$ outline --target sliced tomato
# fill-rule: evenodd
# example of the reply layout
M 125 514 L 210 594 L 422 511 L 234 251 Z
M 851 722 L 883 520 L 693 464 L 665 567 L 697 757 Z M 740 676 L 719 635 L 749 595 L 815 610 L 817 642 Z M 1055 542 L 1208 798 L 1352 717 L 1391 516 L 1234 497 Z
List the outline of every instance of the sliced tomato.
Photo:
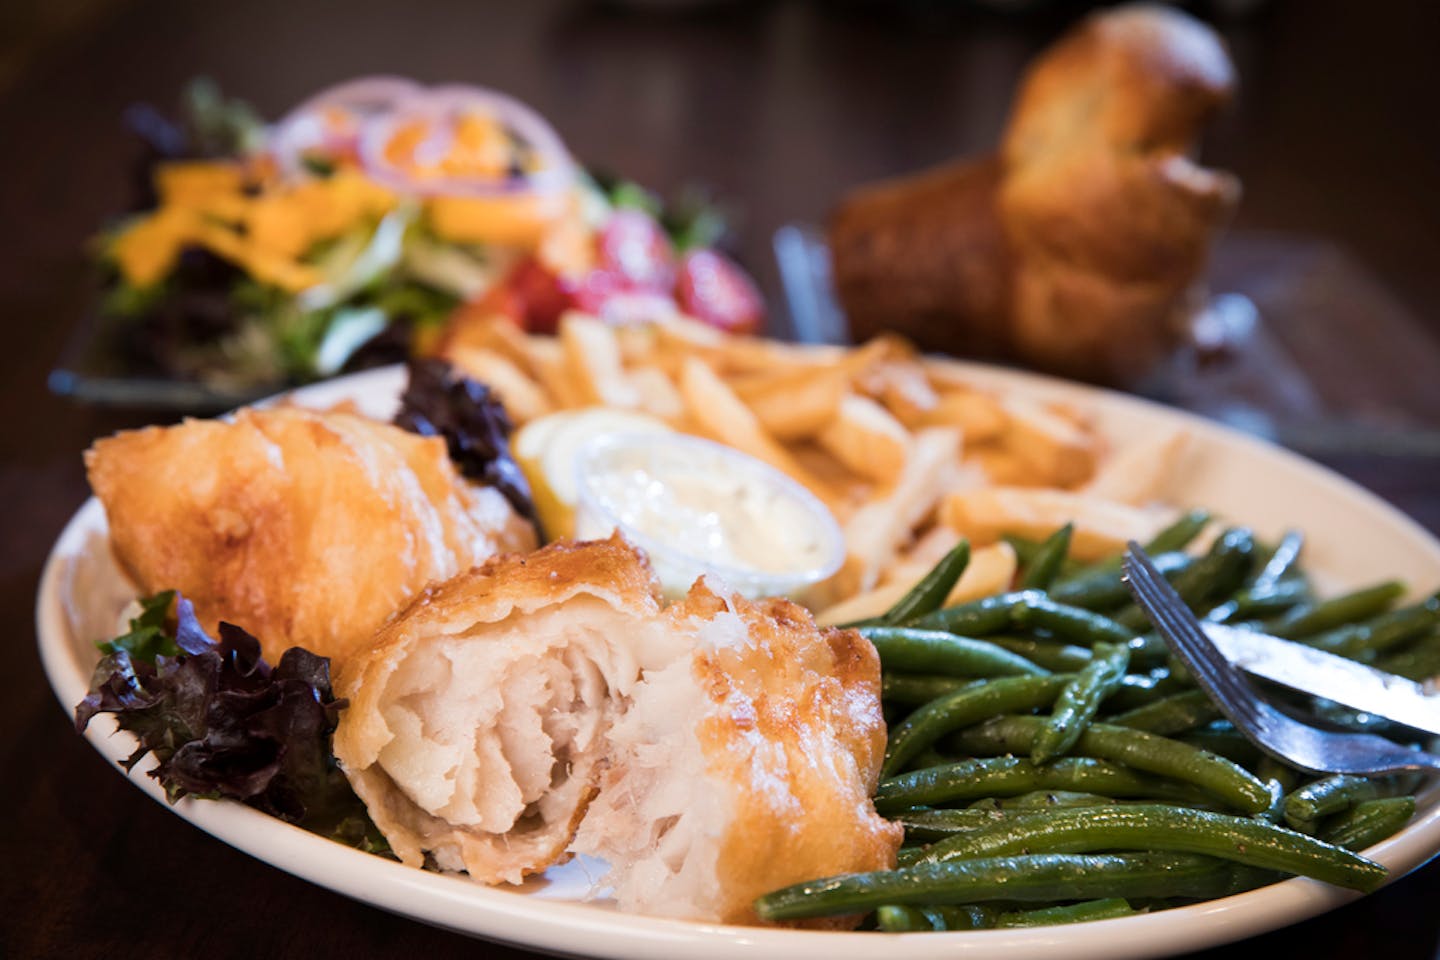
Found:
M 598 270 L 614 276 L 626 289 L 669 293 L 674 287 L 677 271 L 675 252 L 669 238 L 654 218 L 641 210 L 621 209 L 613 213 L 597 237 Z
M 514 267 L 504 285 L 512 290 L 521 307 L 521 326 L 531 332 L 551 334 L 557 331 L 560 315 L 576 306 L 573 296 L 559 277 L 535 259 L 527 258 Z
M 764 302 L 752 280 L 738 264 L 714 250 L 702 249 L 685 254 L 681 262 L 676 296 L 682 310 L 698 319 L 731 333 L 746 334 L 757 332 L 763 324 L 765 313 Z

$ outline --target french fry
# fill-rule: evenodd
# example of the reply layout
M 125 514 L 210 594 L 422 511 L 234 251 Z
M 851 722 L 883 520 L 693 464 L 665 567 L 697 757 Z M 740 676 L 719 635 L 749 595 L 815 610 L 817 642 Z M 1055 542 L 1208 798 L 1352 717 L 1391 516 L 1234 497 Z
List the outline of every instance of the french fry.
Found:
M 447 327 L 441 339 L 438 352 L 444 357 L 458 349 L 486 350 L 499 354 L 509 360 L 521 370 L 533 376 L 535 371 L 530 368 L 527 335 L 510 319 L 498 316 L 483 316 L 475 314 L 470 319 L 453 323 Z
M 1166 485 L 1184 454 L 1189 438 L 1185 431 L 1177 430 L 1156 438 L 1124 446 L 1105 460 L 1083 490 L 1091 496 L 1134 505 L 1141 505 L 1161 498 Z
M 913 582 L 893 582 L 853 596 L 825 608 L 814 617 L 818 626 L 834 626 L 879 616 L 891 607 L 913 586 Z
M 828 503 L 835 497 L 831 490 L 802 467 L 788 451 L 767 433 L 758 419 L 708 365 L 696 358 L 688 358 L 682 367 L 679 383 L 679 390 L 692 423 L 707 436 L 766 462 L 792 477 Z
M 639 404 L 639 393 L 626 375 L 621 360 L 620 348 L 613 328 L 600 320 L 580 313 L 572 312 L 562 317 L 559 330 L 560 341 L 563 346 L 567 370 L 573 378 L 579 393 L 588 402 L 623 409 L 636 408 Z
M 898 558 L 894 571 L 902 571 L 908 568 L 919 568 L 922 572 L 930 570 L 963 539 L 960 534 L 950 528 L 937 524 L 922 535 Z M 899 573 L 886 573 L 886 579 Z
M 1018 558 L 1011 544 L 1001 541 L 973 551 L 969 565 L 946 598 L 945 605 L 950 606 L 975 600 L 1009 590 L 1014 580 L 1018 565 Z
M 959 427 L 967 445 L 997 440 L 1004 435 L 1009 419 L 1002 404 L 992 396 L 978 391 L 950 389 L 939 394 L 936 406 L 921 416 L 920 423 L 925 426 L 952 426 Z
M 764 373 L 769 371 L 802 369 L 813 370 L 830 369 L 847 354 L 845 348 L 832 345 L 791 343 L 754 337 L 729 337 L 721 354 L 721 368 L 728 375 Z
M 658 366 L 642 366 L 628 370 L 628 377 L 637 394 L 639 409 L 673 424 L 679 422 L 685 415 L 685 403 L 674 383 Z
M 1008 420 L 1003 439 L 1004 445 L 1032 467 L 1045 483 L 1061 487 L 1072 487 L 1087 481 L 1094 473 L 1098 451 L 1094 437 L 1037 403 L 1013 397 L 1002 401 Z
M 902 424 L 883 407 L 869 398 L 854 394 L 842 396 L 833 420 L 816 436 L 819 445 L 857 474 L 883 482 L 893 481 L 904 468 L 910 444 L 910 436 Z
M 916 426 L 938 405 L 939 399 L 919 363 L 908 359 L 882 361 L 873 365 L 856 379 L 857 386 L 866 393 L 879 400 L 906 426 Z
M 767 378 L 768 382 L 759 385 L 752 379 L 747 389 L 736 386 L 736 392 L 757 416 L 768 432 L 784 442 L 812 438 L 834 420 L 847 390 L 847 377 L 840 371 L 832 368 L 827 370 L 793 372 L 781 377 Z
M 932 564 L 907 563 L 894 569 L 892 576 L 878 587 L 828 607 L 815 617 L 820 626 L 831 626 L 878 616 L 886 612 L 931 570 Z M 1016 554 L 1009 544 L 1002 541 L 975 551 L 964 572 L 944 601 L 947 606 L 967 602 L 1007 590 L 1012 583 L 1017 566 Z M 958 534 L 952 538 L 958 542 Z
M 966 446 L 965 461 L 968 465 L 978 466 L 983 473 L 986 481 L 991 485 L 1032 487 L 1045 485 L 1047 481 L 1033 467 L 1030 463 L 1008 448 L 995 443 L 989 443 L 976 446 Z
M 447 359 L 465 374 L 491 387 L 495 392 L 517 426 L 551 412 L 552 404 L 541 386 L 524 373 L 512 360 L 493 350 L 462 347 L 452 347 L 447 354 Z
M 528 336 L 525 341 L 528 364 L 552 401 L 553 406 L 559 409 L 569 409 L 587 405 L 589 400 L 580 389 L 569 368 L 565 349 L 559 340 L 552 337 Z
M 1070 553 L 1082 560 L 1096 559 L 1117 552 L 1130 540 L 1144 541 L 1157 532 L 1172 514 L 1100 499 L 1086 494 L 1054 489 L 1006 487 L 990 487 L 950 493 L 939 506 L 938 521 L 971 538 L 974 545 L 991 544 L 1007 533 L 1041 539 L 1067 523 L 1074 524 Z
M 867 503 L 855 511 L 844 525 L 848 557 L 840 575 L 843 587 L 854 592 L 867 592 L 875 586 L 883 570 L 888 568 L 902 545 L 910 540 L 912 533 L 933 510 L 952 482 L 960 440 L 958 431 L 933 428 L 921 431 L 914 436 L 909 457 L 898 479 L 882 496 Z

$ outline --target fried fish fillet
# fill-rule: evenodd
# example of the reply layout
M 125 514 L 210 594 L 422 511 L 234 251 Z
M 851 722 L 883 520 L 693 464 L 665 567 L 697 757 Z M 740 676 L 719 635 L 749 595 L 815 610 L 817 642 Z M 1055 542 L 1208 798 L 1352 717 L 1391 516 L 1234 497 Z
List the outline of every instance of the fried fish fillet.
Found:
M 880 706 L 880 668 L 875 648 L 855 631 L 818 629 L 808 611 L 781 598 L 757 602 L 715 592 L 702 580 L 683 602 L 669 608 L 658 627 L 677 643 L 679 656 L 663 668 L 647 670 L 628 708 L 607 733 L 608 765 L 571 849 L 608 860 L 616 901 L 626 911 L 706 921 L 757 923 L 752 900 L 770 890 L 821 876 L 892 868 L 904 831 L 876 814 L 871 799 L 879 777 L 887 733 Z
M 229 421 L 188 420 L 178 425 L 125 432 L 96 442 L 85 455 L 90 484 L 105 508 L 115 557 L 144 594 L 175 588 L 191 600 L 207 629 L 226 619 L 259 636 L 266 658 L 275 663 L 284 650 L 298 644 L 339 664 L 356 649 L 367 644 L 382 623 L 432 581 L 447 578 L 499 552 L 534 548 L 534 532 L 497 491 L 469 484 L 453 469 L 442 439 L 421 437 L 384 423 L 346 413 L 279 407 L 241 410 Z
M 684 602 L 661 612 L 646 561 L 621 539 L 555 544 L 526 558 L 502 558 L 435 588 L 384 629 L 371 649 L 353 659 L 339 680 L 339 693 L 351 699 L 335 736 L 335 753 L 393 848 L 405 863 L 421 864 L 428 852 L 443 870 L 466 870 L 476 881 L 517 881 L 579 852 L 605 858 L 621 909 L 713 921 L 756 922 L 750 903 L 759 893 L 816 876 L 893 866 L 902 831 L 876 815 L 871 800 L 886 740 L 879 699 L 879 663 L 873 647 L 853 631 L 819 630 L 804 609 L 780 600 L 753 603 L 698 583 Z
M 337 693 L 350 699 L 334 737 L 334 752 L 375 822 L 403 863 L 420 866 L 428 853 L 443 870 L 468 872 L 477 882 L 516 882 L 561 860 L 596 786 L 606 731 L 633 692 L 645 663 L 668 660 L 668 651 L 651 647 L 637 627 L 659 617 L 652 572 L 644 558 L 619 539 L 577 545 L 561 541 L 527 557 L 501 557 L 430 590 L 381 631 L 371 649 L 353 659 L 338 678 Z

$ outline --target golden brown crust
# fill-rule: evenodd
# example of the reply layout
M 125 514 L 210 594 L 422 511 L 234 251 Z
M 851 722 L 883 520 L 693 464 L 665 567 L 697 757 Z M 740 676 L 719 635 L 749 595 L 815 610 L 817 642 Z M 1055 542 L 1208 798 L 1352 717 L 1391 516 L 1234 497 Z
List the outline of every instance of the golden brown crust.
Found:
M 495 491 L 467 485 L 452 468 L 441 439 L 420 437 L 358 416 L 286 407 L 239 411 L 231 422 L 188 420 L 176 426 L 125 432 L 96 442 L 85 455 L 91 486 L 106 509 L 115 556 L 144 593 L 176 588 L 194 602 L 198 616 L 209 630 L 225 619 L 255 633 L 271 662 L 295 644 L 338 662 L 368 641 L 378 626 L 431 580 L 447 577 L 500 550 L 528 549 L 534 534 Z
M 982 357 L 1014 359 L 1047 370 L 1091 380 L 1128 383 L 1145 374 L 1181 337 L 1213 239 L 1238 200 L 1238 183 L 1230 175 L 1201 168 L 1187 158 L 1204 124 L 1233 92 L 1233 68 L 1216 34 L 1179 10 L 1139 4 L 1094 14 L 1041 55 L 1024 75 L 999 154 L 859 191 L 838 208 L 830 228 L 837 290 L 858 338 L 898 328 L 924 348 Z
M 870 799 L 878 779 L 887 733 L 880 706 L 880 666 L 875 647 L 853 630 L 818 629 L 807 610 L 782 599 L 751 602 L 737 596 L 722 600 L 746 623 L 753 643 L 696 653 L 693 671 L 715 708 L 697 729 L 711 779 L 730 788 L 737 804 L 720 849 L 717 873 L 723 898 L 717 910 L 722 922 L 758 923 L 752 904 L 757 896 L 792 883 L 841 873 L 892 868 L 904 832 L 876 814 Z M 716 599 L 702 583 L 693 588 L 691 597 L 668 612 L 675 619 L 714 617 Z M 853 926 L 853 918 L 838 918 L 824 926 Z

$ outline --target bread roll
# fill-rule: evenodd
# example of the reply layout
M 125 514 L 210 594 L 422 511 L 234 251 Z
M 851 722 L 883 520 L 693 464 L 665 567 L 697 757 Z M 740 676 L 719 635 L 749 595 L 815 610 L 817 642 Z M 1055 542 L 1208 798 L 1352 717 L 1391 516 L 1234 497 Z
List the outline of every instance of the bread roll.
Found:
M 1150 370 L 1180 339 L 1196 302 L 1210 244 L 1238 200 L 1239 186 L 1232 176 L 1199 167 L 1188 158 L 1204 125 L 1233 92 L 1234 71 L 1219 39 L 1208 27 L 1172 8 L 1137 4 L 1094 14 L 1040 56 L 1022 79 L 1001 148 L 994 154 L 853 193 L 833 213 L 829 233 L 837 291 L 858 341 L 888 329 L 903 333 L 925 348 L 981 358 L 1016 361 L 1048 371 L 1106 383 L 1132 383 Z

